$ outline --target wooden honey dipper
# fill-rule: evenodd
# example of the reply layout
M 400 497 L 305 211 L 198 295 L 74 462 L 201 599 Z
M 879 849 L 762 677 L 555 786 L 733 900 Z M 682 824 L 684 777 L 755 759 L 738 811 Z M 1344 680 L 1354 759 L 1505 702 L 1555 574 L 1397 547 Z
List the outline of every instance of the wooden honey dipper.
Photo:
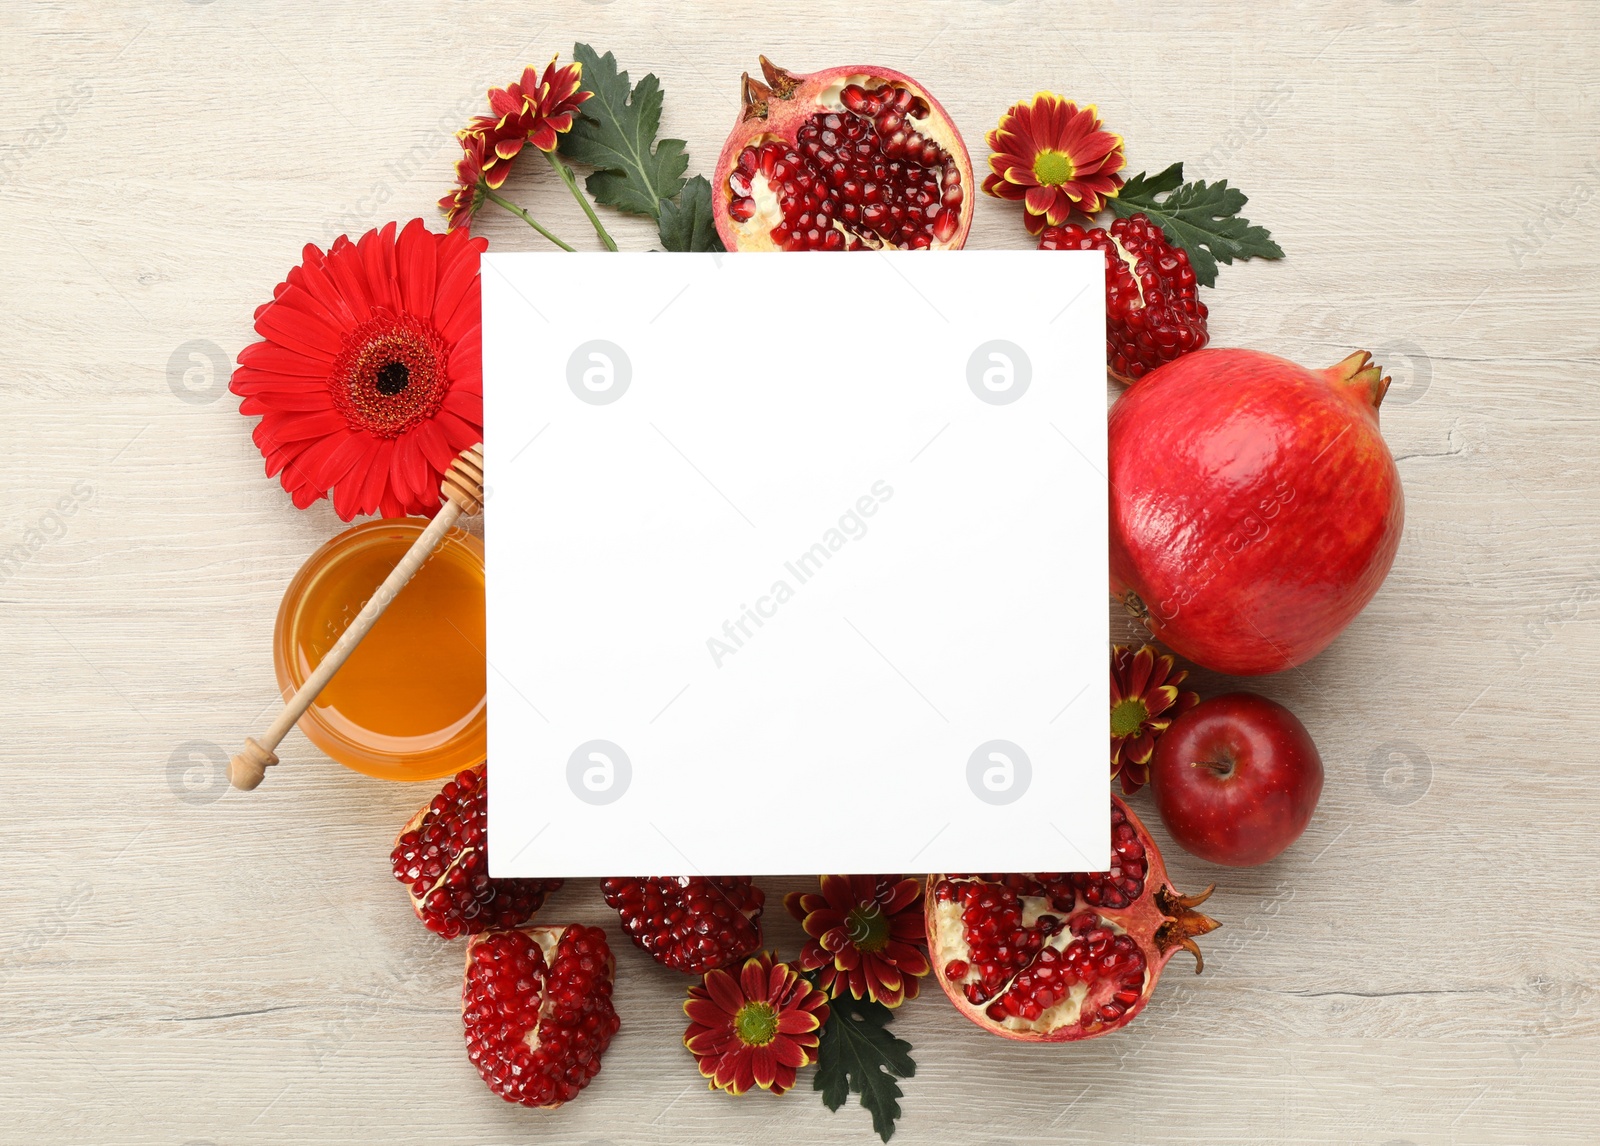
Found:
M 260 738 L 247 737 L 242 751 L 231 758 L 229 774 L 233 787 L 253 791 L 264 777 L 265 769 L 280 762 L 275 750 L 376 623 L 391 602 L 417 572 L 461 516 L 480 513 L 484 499 L 481 443 L 462 452 L 451 464 L 440 485 L 444 504 L 303 684 L 289 700 L 273 723 Z

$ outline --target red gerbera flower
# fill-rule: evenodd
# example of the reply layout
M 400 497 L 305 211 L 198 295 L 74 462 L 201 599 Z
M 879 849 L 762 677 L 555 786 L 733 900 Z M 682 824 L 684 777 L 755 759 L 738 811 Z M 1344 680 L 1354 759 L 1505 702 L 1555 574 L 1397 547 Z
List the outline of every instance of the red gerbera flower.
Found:
M 683 1010 L 691 1021 L 683 1040 L 710 1086 L 738 1096 L 754 1085 L 780 1095 L 794 1085 L 798 1069 L 816 1062 L 821 1028 L 830 1015 L 825 994 L 802 977 L 791 963 L 776 963 L 770 951 L 748 957 L 736 977 L 727 970 L 710 970 L 701 983 L 691 986 Z
M 1154 646 L 1146 644 L 1135 652 L 1126 646 L 1114 646 L 1111 653 L 1110 764 L 1111 779 L 1120 779 L 1122 791 L 1131 796 L 1149 780 L 1149 764 L 1157 740 L 1180 713 L 1199 704 L 1197 693 L 1177 687 L 1187 678 L 1187 670 L 1174 671 L 1174 659 L 1169 655 L 1156 656 Z
M 1082 108 L 1054 93 L 1040 92 L 1031 100 L 1017 102 L 1001 118 L 998 127 L 988 133 L 991 174 L 985 178 L 982 189 L 993 196 L 1025 203 L 1025 223 L 1029 232 L 1038 235 L 1046 225 L 1061 226 L 1074 209 L 1092 217 L 1124 184 L 1118 173 L 1124 165 L 1123 139 L 1105 130 L 1094 106 Z
M 482 439 L 482 410 L 479 259 L 488 242 L 461 231 L 436 235 L 416 218 L 397 236 L 392 222 L 354 242 L 341 235 L 325 254 L 312 243 L 255 316 L 255 329 L 264 339 L 243 349 L 229 387 L 243 398 L 241 414 L 262 416 L 252 435 L 265 458 L 268 477 L 278 475 L 299 509 L 331 493 L 334 509 L 346 521 L 359 514 L 430 515 L 439 507 L 441 477 L 458 453 Z
M 926 937 L 921 880 L 897 876 L 823 875 L 820 895 L 791 892 L 784 903 L 812 939 L 801 952 L 798 965 L 805 971 L 823 969 L 817 984 L 835 998 L 847 990 L 856 1000 L 865 996 L 892 1009 L 919 994 L 919 978 L 932 970 L 925 948 Z

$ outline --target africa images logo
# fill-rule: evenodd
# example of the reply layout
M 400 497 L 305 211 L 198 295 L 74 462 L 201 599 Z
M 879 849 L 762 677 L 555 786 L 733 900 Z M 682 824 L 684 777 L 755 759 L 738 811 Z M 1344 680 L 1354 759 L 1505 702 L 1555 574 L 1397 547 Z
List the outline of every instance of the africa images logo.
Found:
M 569 387 L 577 398 L 591 405 L 605 405 L 616 401 L 624 395 L 631 381 L 631 361 L 625 351 L 615 343 L 605 340 L 591 340 L 578 346 L 569 357 L 566 372 Z
M 991 340 L 978 346 L 969 357 L 966 372 L 969 387 L 980 400 L 992 405 L 1007 405 L 1020 399 L 1027 390 L 1031 381 L 1031 359 L 1018 344 L 1005 340 Z
M 1031 761 L 1027 754 L 1019 745 L 1005 739 L 995 739 L 980 744 L 969 757 L 966 772 L 968 785 L 974 795 L 984 802 L 995 805 L 1005 805 L 1013 803 L 1022 797 L 1030 787 L 1032 771 Z

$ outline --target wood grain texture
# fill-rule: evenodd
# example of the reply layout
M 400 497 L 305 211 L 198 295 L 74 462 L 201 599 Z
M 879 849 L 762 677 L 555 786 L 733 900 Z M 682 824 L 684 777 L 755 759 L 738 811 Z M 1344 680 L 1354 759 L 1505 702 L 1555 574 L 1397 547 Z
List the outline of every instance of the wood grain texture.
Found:
M 251 335 L 250 316 L 307 242 L 432 210 L 450 179 L 453 129 L 480 106 L 483 88 L 584 39 L 664 81 L 666 132 L 688 140 L 694 171 L 708 171 L 758 51 L 801 71 L 857 57 L 913 72 L 942 99 L 982 161 L 982 134 L 1012 99 L 1049 87 L 1092 101 L 1127 138 L 1135 170 L 1179 160 L 1244 187 L 1289 259 L 1225 267 L 1209 299 L 1215 343 L 1257 346 L 1315 365 L 1368 345 L 1398 376 L 1382 420 L 1407 487 L 1407 530 L 1393 574 L 1375 602 L 1326 655 L 1258 686 L 1304 718 L 1330 767 L 1322 807 L 1303 841 L 1269 867 L 1232 873 L 1168 852 L 1182 886 L 1219 882 L 1205 976 L 1170 975 L 1147 1014 L 1120 1036 L 1058 1050 L 988 1040 L 932 993 L 897 1020 L 920 1060 L 897 1143 L 1592 1143 L 1600 1026 L 1596 853 L 1600 552 L 1597 220 L 1600 7 L 1576 0 L 1510 7 L 1435 0 L 1253 7 L 1190 0 L 1103 9 L 1023 1 L 739 6 L 648 0 L 555 5 L 478 0 L 377 5 L 109 0 L 6 5 L 0 17 L 0 202 L 8 238 L 0 272 L 1 559 L 5 878 L 0 881 L 0 1141 L 128 1144 L 875 1141 L 859 1108 L 830 1114 L 804 1089 L 782 1100 L 707 1093 L 680 1048 L 682 979 L 619 949 L 622 1031 L 589 1093 L 555 1115 L 509 1107 L 487 1093 L 463 1055 L 458 1010 L 461 949 L 421 931 L 386 869 L 391 836 L 426 792 L 346 773 L 292 733 L 266 785 L 248 796 L 225 788 L 225 750 L 277 703 L 268 644 L 279 594 L 303 558 L 340 528 L 326 503 L 300 514 L 268 479 L 220 376 Z M 571 243 L 594 245 L 584 220 L 549 172 L 526 164 L 509 192 Z M 971 245 L 1006 248 L 1026 241 L 1010 207 L 980 200 Z M 558 894 L 544 915 L 614 925 L 591 882 Z M 523 223 L 491 213 L 484 232 L 499 246 L 534 246 Z M 648 225 L 606 217 L 625 250 L 651 245 Z M 798 931 L 775 910 L 770 939 L 792 954 Z M 806 880 L 769 881 L 769 903 Z

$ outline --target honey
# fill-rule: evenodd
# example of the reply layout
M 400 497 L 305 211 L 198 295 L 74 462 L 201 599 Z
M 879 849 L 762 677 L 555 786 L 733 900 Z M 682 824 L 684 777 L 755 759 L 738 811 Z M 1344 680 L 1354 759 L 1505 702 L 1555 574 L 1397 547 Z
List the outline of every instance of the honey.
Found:
M 486 751 L 484 566 L 481 542 L 463 530 L 453 530 L 388 608 L 298 724 L 310 740 L 335 760 L 363 773 L 396 780 L 422 780 L 448 775 L 482 761 Z M 287 697 L 305 680 L 426 526 L 422 519 L 374 521 L 345 531 L 312 556 L 292 581 L 280 607 L 274 643 L 278 684 Z

